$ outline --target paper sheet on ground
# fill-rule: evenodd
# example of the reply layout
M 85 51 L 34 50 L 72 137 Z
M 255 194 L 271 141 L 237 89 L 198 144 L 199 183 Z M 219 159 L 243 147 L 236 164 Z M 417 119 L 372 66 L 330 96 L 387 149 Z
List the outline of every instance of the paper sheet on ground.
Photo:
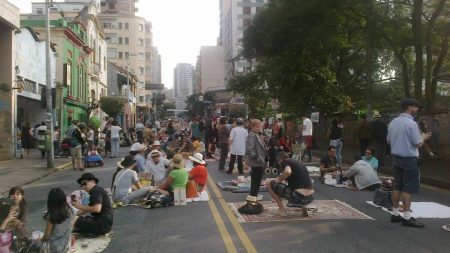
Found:
M 200 196 L 196 198 L 188 198 L 187 197 L 186 202 L 190 203 L 188 202 L 206 201 L 209 201 L 209 196 L 207 191 L 202 191 L 200 194 Z
M 450 207 L 438 203 L 432 202 L 412 202 L 411 207 L 412 212 L 412 216 L 416 218 L 450 218 Z M 387 208 L 375 205 L 372 201 L 366 201 L 368 204 L 373 206 L 382 208 L 385 212 L 390 212 Z
M 109 244 L 111 240 L 111 236 L 110 235 L 106 235 L 90 239 L 81 237 L 77 238 L 77 240 L 75 246 L 71 251 L 73 253 L 96 253 L 103 252 Z

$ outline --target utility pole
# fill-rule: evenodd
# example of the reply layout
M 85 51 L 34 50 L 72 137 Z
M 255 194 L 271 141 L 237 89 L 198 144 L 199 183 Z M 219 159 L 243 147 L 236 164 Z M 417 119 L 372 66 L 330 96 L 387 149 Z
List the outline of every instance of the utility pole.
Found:
M 47 130 L 48 134 L 47 136 L 51 140 L 46 140 L 46 144 L 48 144 L 47 157 L 47 168 L 54 168 L 54 154 L 52 136 L 53 138 L 53 119 L 52 96 L 52 82 L 51 73 L 50 50 L 50 20 L 49 22 L 50 16 L 50 0 L 46 0 L 46 98 L 47 122 Z
M 155 99 L 154 114 L 154 120 L 156 124 L 157 118 L 157 95 L 158 94 L 154 93 Z

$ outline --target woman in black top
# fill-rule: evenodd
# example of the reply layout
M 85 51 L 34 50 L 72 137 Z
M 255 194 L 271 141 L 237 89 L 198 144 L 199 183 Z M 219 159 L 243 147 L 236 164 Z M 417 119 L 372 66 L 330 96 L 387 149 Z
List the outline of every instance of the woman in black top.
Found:
M 26 149 L 26 157 L 29 157 L 30 155 L 30 150 L 33 146 L 33 137 L 32 135 L 30 122 L 26 122 L 25 127 L 24 125 L 21 129 L 21 141 L 22 147 L 25 151 Z
M 342 140 L 342 132 L 341 128 L 337 119 L 332 120 L 332 127 L 329 129 L 328 136 L 330 140 L 330 146 L 332 146 L 336 148 L 337 167 L 341 167 L 342 165 L 342 160 L 341 153 L 343 145 Z

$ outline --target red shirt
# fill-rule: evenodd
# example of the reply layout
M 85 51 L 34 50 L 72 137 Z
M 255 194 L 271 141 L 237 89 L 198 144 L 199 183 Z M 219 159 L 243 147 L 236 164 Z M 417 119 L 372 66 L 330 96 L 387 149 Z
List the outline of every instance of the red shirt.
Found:
M 206 185 L 208 174 L 207 168 L 203 165 L 196 165 L 190 172 L 190 178 L 192 178 L 198 185 L 202 186 Z

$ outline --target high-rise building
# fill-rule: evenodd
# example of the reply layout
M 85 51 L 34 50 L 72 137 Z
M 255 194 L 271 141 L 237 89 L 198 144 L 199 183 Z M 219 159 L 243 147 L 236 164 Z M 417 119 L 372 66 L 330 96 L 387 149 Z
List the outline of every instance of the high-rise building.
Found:
M 186 63 L 179 63 L 174 70 L 174 95 L 176 107 L 177 110 L 181 110 L 185 109 L 186 105 L 186 98 L 194 93 L 194 66 L 190 64 Z
M 152 83 L 154 83 L 158 84 L 162 83 L 161 72 L 161 56 L 158 51 L 157 47 L 153 47 L 152 50 Z
M 225 64 L 225 77 L 227 81 L 236 73 L 242 73 L 249 70 L 250 66 L 250 63 L 246 61 L 236 59 L 242 48 L 242 40 L 244 31 L 251 23 L 254 17 L 269 0 L 220 0 L 220 32 L 219 45 L 223 46 L 226 61 Z
M 202 46 L 201 48 L 196 67 L 196 78 L 195 82 L 196 86 L 195 93 L 203 93 L 214 90 L 222 89 L 226 89 L 226 83 L 224 79 L 225 73 L 225 58 L 223 48 L 219 46 Z

